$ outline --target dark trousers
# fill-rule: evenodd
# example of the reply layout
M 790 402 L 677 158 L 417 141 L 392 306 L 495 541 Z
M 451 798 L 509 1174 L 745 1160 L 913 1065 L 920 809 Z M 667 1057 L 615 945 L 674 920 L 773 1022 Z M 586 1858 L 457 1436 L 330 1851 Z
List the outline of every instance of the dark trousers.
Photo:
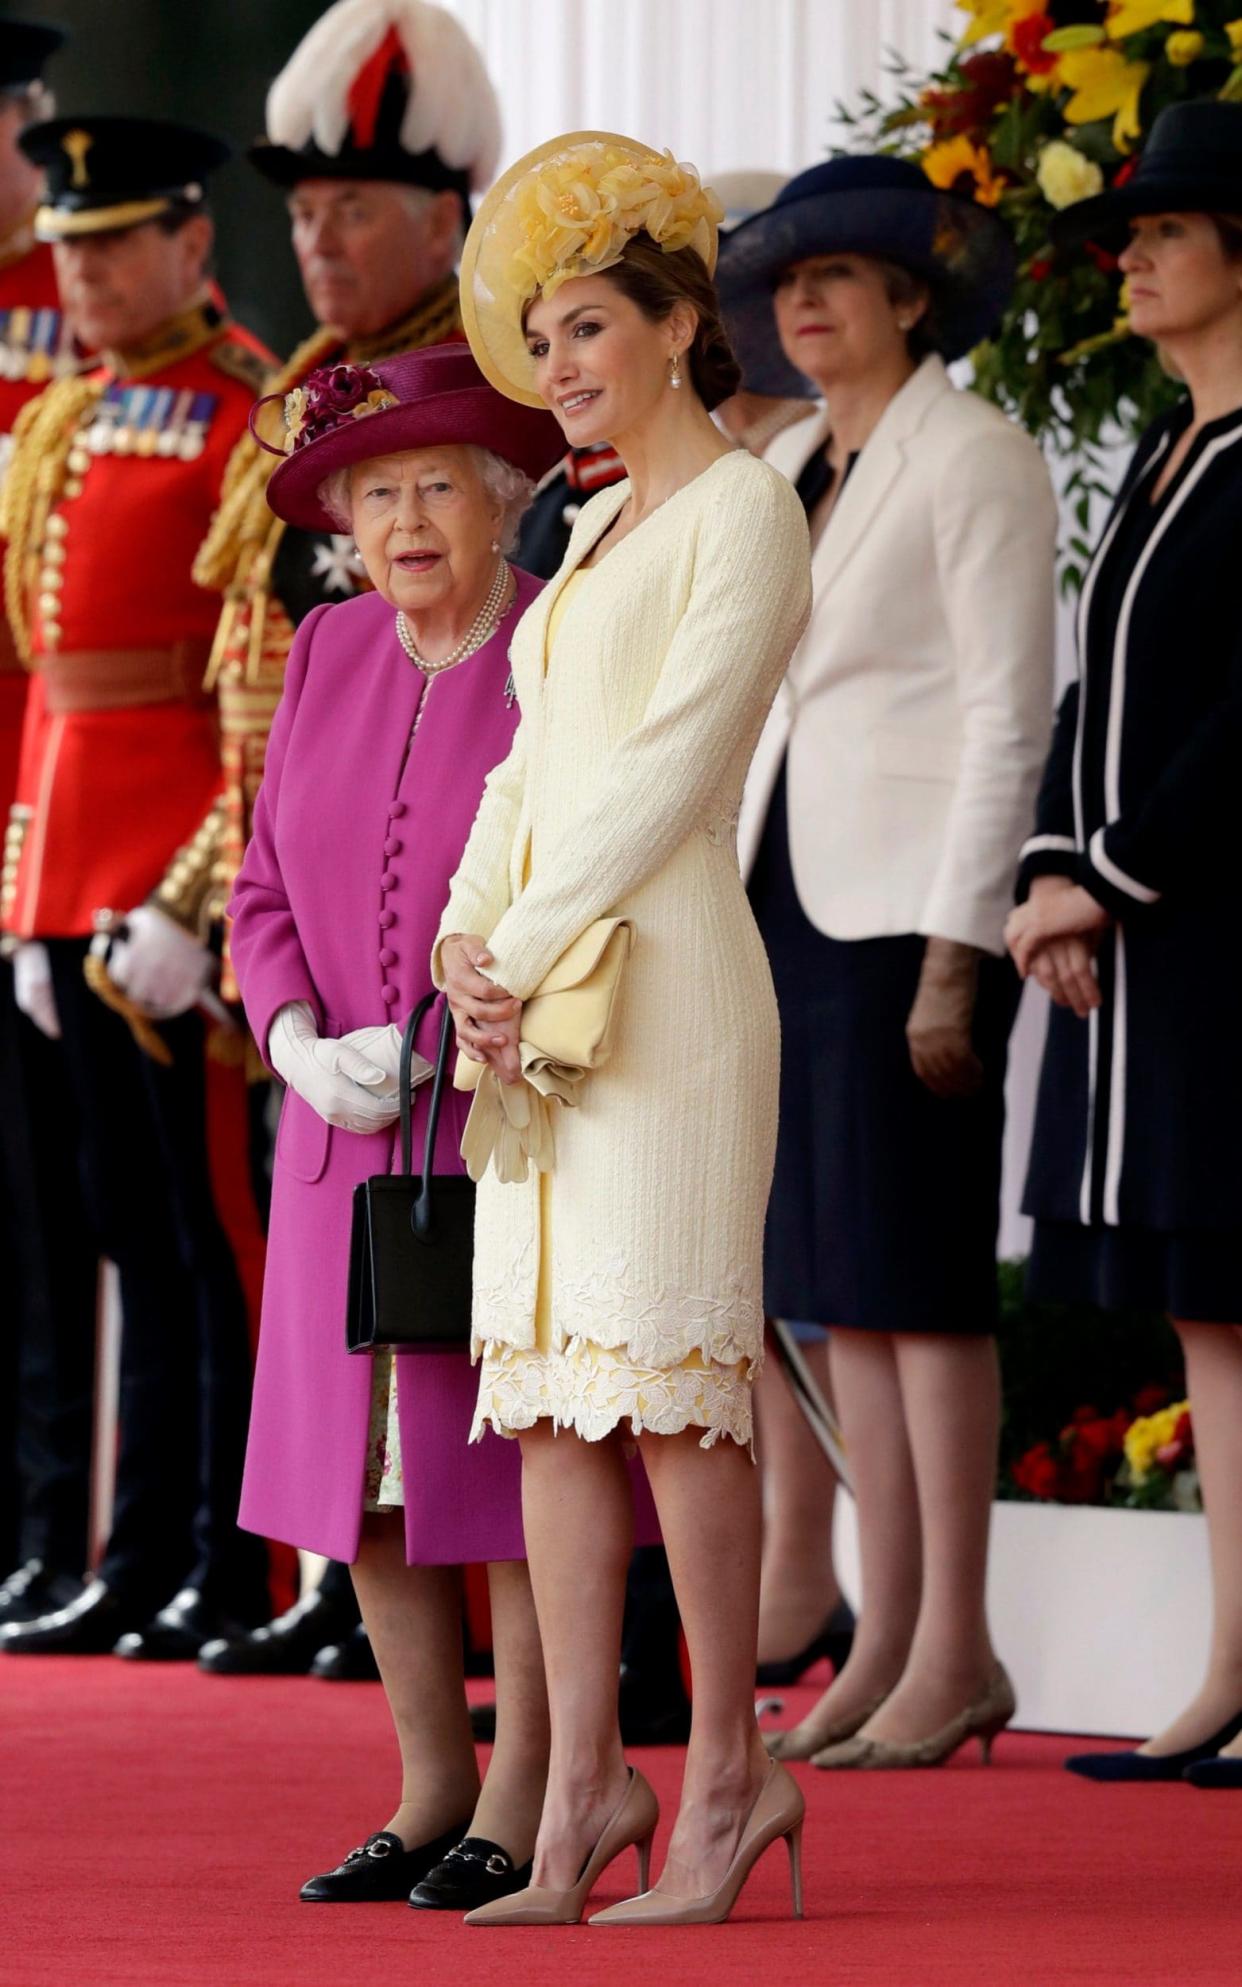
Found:
M 45 1037 L 15 1006 L 11 965 L 0 961 L 0 1270 L 4 1291 L 0 1344 L 0 1570 L 35 1556 L 56 1573 L 79 1574 L 87 1565 L 98 1245 L 85 1212 L 73 1135 L 74 1108 L 61 1045 Z
M 196 1014 L 159 1025 L 174 1060 L 163 1068 L 138 1049 L 127 1026 L 86 987 L 82 973 L 86 941 L 62 940 L 48 944 L 65 1056 L 77 1108 L 84 1189 L 93 1224 L 119 1275 L 122 1313 L 118 1448 L 113 1526 L 99 1573 L 138 1607 L 158 1607 L 184 1584 L 198 1586 L 214 1604 L 249 1621 L 266 1614 L 266 1554 L 263 1545 L 235 1525 L 251 1392 L 249 1341 L 245 1302 L 235 1263 L 214 1204 L 208 1160 L 203 1026 Z

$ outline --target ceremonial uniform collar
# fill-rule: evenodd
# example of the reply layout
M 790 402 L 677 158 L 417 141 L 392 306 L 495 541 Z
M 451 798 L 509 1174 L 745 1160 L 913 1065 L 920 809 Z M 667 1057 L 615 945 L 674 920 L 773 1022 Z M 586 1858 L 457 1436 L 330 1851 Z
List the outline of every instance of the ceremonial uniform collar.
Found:
M 456 276 L 450 276 L 422 296 L 409 314 L 381 331 L 367 337 L 344 342 L 344 354 L 350 361 L 362 364 L 441 341 L 460 330 Z M 436 320 L 443 320 L 442 329 Z
M 163 324 L 146 339 L 123 351 L 109 351 L 102 362 L 117 379 L 138 379 L 158 372 L 184 359 L 213 341 L 227 323 L 224 314 L 208 297 L 202 297 Z

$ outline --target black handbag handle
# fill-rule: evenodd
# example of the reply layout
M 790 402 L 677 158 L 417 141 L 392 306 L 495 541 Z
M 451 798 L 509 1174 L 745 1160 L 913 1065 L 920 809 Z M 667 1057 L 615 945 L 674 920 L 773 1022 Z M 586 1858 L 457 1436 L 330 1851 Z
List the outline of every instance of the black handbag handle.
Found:
M 424 1242 L 434 1241 L 434 1213 L 432 1201 L 432 1184 L 434 1157 L 453 1031 L 451 1011 L 446 1000 L 443 1013 L 429 1105 L 420 1188 L 411 1208 L 411 1225 L 416 1238 Z M 432 993 L 420 1001 L 410 1018 L 403 1036 L 399 1072 L 402 1160 L 402 1172 L 409 1176 L 412 1170 L 412 1095 L 411 1072 L 415 1037 L 423 1019 L 438 997 Z

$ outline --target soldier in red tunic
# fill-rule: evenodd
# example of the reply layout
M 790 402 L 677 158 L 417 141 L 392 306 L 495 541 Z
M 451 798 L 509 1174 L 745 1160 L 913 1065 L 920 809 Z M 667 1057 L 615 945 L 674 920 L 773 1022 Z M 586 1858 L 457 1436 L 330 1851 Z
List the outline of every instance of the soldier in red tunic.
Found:
M 0 1268 L 5 1283 L 7 1323 L 0 1347 L 0 1576 L 0 1624 L 34 1618 L 73 1597 L 86 1562 L 97 1251 L 81 1203 L 75 1155 L 62 1132 L 72 1107 L 60 1047 L 24 1016 L 16 1006 L 11 963 L 0 958 Z M 36 241 L 33 222 L 42 187 L 42 174 L 19 148 L 20 133 L 52 110 L 42 70 L 64 39 L 58 28 L 6 19 L 0 22 L 0 474 L 9 451 L 11 431 L 23 406 L 55 380 L 79 369 L 75 343 L 61 314 L 51 248 Z M 0 616 L 0 809 L 6 821 L 14 795 L 28 679 L 6 622 Z
M 123 1314 L 118 1465 L 113 1528 L 97 1578 L 73 1603 L 48 1617 L 0 1631 L 8 1652 L 107 1650 L 124 1636 L 123 1653 L 186 1657 L 223 1625 L 259 1618 L 264 1610 L 266 1555 L 234 1525 L 248 1399 L 249 1351 L 245 1296 L 213 1196 L 207 1150 L 203 1018 L 193 1009 L 152 1027 L 103 1003 L 119 996 L 90 954 L 92 933 L 140 922 L 182 844 L 174 915 L 190 925 L 211 865 L 197 846 L 222 786 L 217 710 L 202 688 L 218 604 L 191 580 L 193 559 L 219 498 L 225 468 L 266 370 L 268 356 L 213 303 L 207 273 L 212 236 L 203 183 L 228 150 L 207 134 L 152 120 L 100 117 L 46 121 L 23 134 L 22 149 L 48 178 L 37 232 L 51 242 L 66 315 L 101 365 L 53 386 L 20 415 L 0 506 L 8 619 L 31 678 L 0 923 L 15 939 L 19 997 L 45 974 L 41 1018 L 60 1028 L 81 1122 L 81 1159 L 95 1225 L 120 1277 Z M 173 918 L 151 911 L 191 955 L 197 987 L 207 997 L 212 958 Z

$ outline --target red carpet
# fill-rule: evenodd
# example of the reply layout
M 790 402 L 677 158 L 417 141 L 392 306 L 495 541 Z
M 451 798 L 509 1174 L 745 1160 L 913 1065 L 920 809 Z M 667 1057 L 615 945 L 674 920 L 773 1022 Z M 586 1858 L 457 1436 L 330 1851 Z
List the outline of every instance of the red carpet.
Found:
M 989 1771 L 971 1754 L 938 1773 L 834 1777 L 800 1768 L 811 1804 L 806 1835 L 809 1919 L 789 1921 L 785 1850 L 769 1851 L 728 1927 L 672 1933 L 592 1930 L 486 1932 L 396 1906 L 316 1907 L 298 1903 L 297 1887 L 386 1818 L 394 1787 L 394 1752 L 377 1686 L 215 1680 L 185 1669 L 158 1671 L 113 1660 L 0 1659 L 0 1983 L 6 1987 L 460 1987 L 638 1982 L 827 1987 L 1131 1987 L 1237 1987 L 1242 1978 L 1239 1896 L 1242 1797 L 1172 1788 L 1109 1790 L 1081 1784 L 1057 1770 L 1067 1742 L 1023 1735 L 1001 1739 Z M 655 1751 L 640 1760 L 666 1805 L 675 1799 L 681 1755 Z M 624 1894 L 634 1875 L 628 1856 L 597 1895 L 601 1902 Z

